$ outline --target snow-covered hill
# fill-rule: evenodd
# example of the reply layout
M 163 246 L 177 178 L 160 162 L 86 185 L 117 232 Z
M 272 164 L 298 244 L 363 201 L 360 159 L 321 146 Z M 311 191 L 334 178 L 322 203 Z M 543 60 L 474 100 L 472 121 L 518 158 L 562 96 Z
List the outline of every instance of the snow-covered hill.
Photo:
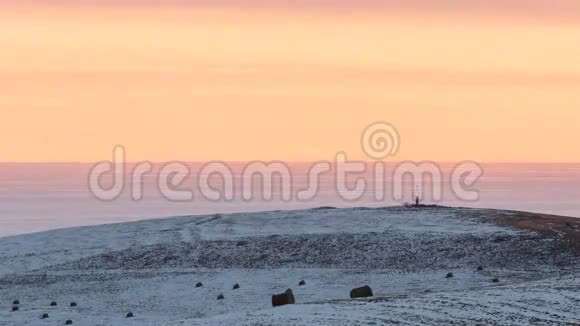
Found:
M 0 325 L 63 325 L 68 318 L 76 325 L 287 325 L 418 324 L 478 324 L 566 323 L 580 320 L 579 246 L 573 241 L 580 231 L 577 220 L 506 211 L 436 207 L 415 209 L 392 207 L 384 208 L 320 209 L 172 218 L 120 224 L 59 230 L 0 239 Z M 271 309 L 271 295 L 293 288 L 297 305 Z M 349 300 L 351 288 L 369 284 L 376 296 L 369 300 Z M 20 300 L 19 311 L 11 312 L 12 300 Z M 454 272 L 454 278 L 446 278 L 447 272 Z M 306 280 L 306 286 L 297 286 L 300 280 Z M 50 315 L 47 319 L 39 319 L 44 312 Z M 129 311 L 135 318 L 124 318 Z M 69 307 L 70 302 L 76 302 L 78 307 Z M 222 293 L 225 300 L 215 300 Z M 196 289 L 198 281 L 205 286 Z M 240 289 L 231 288 L 238 282 Z

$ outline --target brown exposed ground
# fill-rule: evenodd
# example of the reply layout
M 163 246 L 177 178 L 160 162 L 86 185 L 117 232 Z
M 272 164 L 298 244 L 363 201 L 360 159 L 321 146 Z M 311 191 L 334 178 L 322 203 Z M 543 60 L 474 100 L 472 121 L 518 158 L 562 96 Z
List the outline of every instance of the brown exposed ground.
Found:
M 495 214 L 484 215 L 480 217 L 483 221 L 492 222 L 501 225 L 511 226 L 520 229 L 533 231 L 550 236 L 558 236 L 567 241 L 573 246 L 580 250 L 580 218 L 544 214 L 514 211 L 504 214 L 495 211 Z

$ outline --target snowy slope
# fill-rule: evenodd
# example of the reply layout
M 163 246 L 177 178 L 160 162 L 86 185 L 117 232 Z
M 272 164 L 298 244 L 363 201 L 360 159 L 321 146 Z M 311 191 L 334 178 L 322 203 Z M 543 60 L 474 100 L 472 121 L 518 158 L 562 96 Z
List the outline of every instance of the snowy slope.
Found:
M 320 209 L 174 218 L 110 225 L 60 230 L 0 239 L 0 325 L 61 325 L 69 318 L 77 325 L 236 325 L 238 320 L 250 325 L 259 324 L 341 325 L 400 322 L 410 324 L 459 323 L 500 323 L 506 320 L 523 324 L 534 321 L 559 323 L 579 319 L 578 252 L 559 237 L 483 222 L 482 216 L 513 216 L 513 212 L 451 208 Z M 298 305 L 271 309 L 270 296 L 288 289 L 294 289 Z M 375 292 L 375 300 L 348 300 L 350 288 L 369 284 Z M 20 311 L 11 313 L 11 302 L 16 299 L 21 300 Z M 449 271 L 456 275 L 451 280 L 444 277 Z M 128 311 L 135 313 L 135 318 L 124 318 Z M 40 320 L 42 313 L 49 313 L 51 318 Z M 67 307 L 71 301 L 78 302 L 78 307 Z M 55 307 L 48 306 L 53 299 L 60 304 Z M 298 287 L 299 280 L 306 280 L 306 286 Z M 234 283 L 240 283 L 241 289 L 232 290 Z M 217 294 L 224 294 L 225 300 L 216 300 Z M 486 266 L 484 271 L 476 271 L 478 265 Z M 499 276 L 500 284 L 490 281 Z M 195 289 L 197 281 L 205 285 Z
M 580 284 L 580 279 L 573 277 L 564 277 L 555 279 L 533 282 L 524 285 L 508 286 L 500 286 L 495 288 L 460 291 L 446 291 L 439 293 L 423 293 L 369 300 L 346 300 L 328 303 L 303 304 L 263 310 L 242 314 L 231 314 L 198 320 L 188 320 L 159 324 L 176 326 L 205 325 L 379 325 L 385 324 L 416 325 L 449 325 L 453 324 L 474 325 L 580 325 L 580 299 L 578 295 Z

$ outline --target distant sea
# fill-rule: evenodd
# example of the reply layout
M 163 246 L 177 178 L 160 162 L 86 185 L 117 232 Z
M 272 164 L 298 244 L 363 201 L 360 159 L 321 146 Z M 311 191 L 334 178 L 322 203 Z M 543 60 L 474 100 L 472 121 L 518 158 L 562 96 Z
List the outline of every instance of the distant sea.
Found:
M 191 175 L 180 187 L 193 190 L 194 200 L 187 202 L 169 202 L 156 187 L 157 171 L 146 175 L 143 186 L 144 198 L 139 201 L 132 201 L 128 185 L 118 199 L 111 201 L 98 200 L 88 189 L 88 173 L 93 165 L 77 163 L 0 163 L 0 236 L 13 235 L 66 227 L 112 223 L 173 216 L 313 208 L 324 206 L 344 207 L 363 206 L 379 207 L 402 204 L 393 200 L 389 188 L 389 181 L 387 177 L 386 199 L 378 202 L 374 199 L 374 189 L 369 189 L 359 200 L 349 201 L 342 199 L 335 190 L 335 177 L 333 173 L 322 174 L 320 181 L 320 189 L 314 200 L 306 201 L 291 200 L 287 201 L 280 200 L 280 191 L 275 189 L 273 201 L 263 200 L 260 192 L 255 192 L 254 200 L 244 201 L 240 194 L 240 175 L 245 163 L 229 163 L 236 176 L 234 201 L 213 201 L 203 198 L 196 187 L 197 172 L 202 165 L 198 163 L 189 163 Z M 465 202 L 455 198 L 448 185 L 448 173 L 454 164 L 441 164 L 444 175 L 443 201 L 436 203 L 443 205 L 510 209 L 580 217 L 580 164 L 518 164 L 491 163 L 482 165 L 485 174 L 474 187 L 481 194 L 478 202 Z M 309 163 L 291 163 L 290 167 L 293 173 L 293 192 L 307 188 Z M 358 178 L 371 180 L 371 173 L 349 177 L 350 185 Z M 412 200 L 413 186 L 410 180 L 405 192 L 408 200 Z M 428 183 L 425 187 L 424 203 L 430 203 Z M 212 184 L 221 185 L 219 178 L 212 178 Z

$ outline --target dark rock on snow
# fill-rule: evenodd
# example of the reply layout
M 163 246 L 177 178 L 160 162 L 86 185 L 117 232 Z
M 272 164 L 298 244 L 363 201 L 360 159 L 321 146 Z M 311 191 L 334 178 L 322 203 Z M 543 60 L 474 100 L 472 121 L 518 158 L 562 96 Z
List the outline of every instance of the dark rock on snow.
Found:
M 352 298 L 361 298 L 372 297 L 373 295 L 372 289 L 368 286 L 363 286 L 365 287 L 356 288 L 352 290 L 351 289 L 350 296 Z
M 272 296 L 272 306 L 275 307 L 282 306 L 290 304 L 295 304 L 295 298 L 291 289 L 287 289 L 284 293 L 275 295 Z

